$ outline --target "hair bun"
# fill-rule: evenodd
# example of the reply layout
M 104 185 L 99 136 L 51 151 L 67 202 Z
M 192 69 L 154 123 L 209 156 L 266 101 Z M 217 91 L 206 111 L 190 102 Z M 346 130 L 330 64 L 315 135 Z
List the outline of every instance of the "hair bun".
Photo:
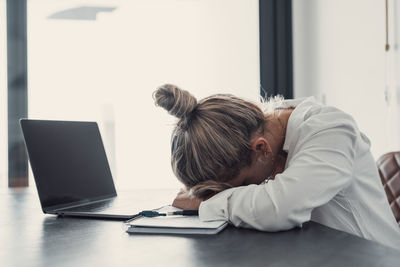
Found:
M 168 111 L 168 113 L 177 117 L 180 118 L 184 117 L 191 113 L 197 106 L 197 102 L 196 98 L 187 91 L 181 89 L 174 85 L 170 84 L 166 84 L 159 87 L 153 94 L 153 98 L 156 105 L 162 107 Z

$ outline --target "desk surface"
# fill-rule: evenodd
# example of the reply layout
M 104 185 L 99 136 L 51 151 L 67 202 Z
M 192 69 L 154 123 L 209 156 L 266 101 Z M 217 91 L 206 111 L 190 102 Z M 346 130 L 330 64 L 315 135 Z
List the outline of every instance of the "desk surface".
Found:
M 122 265 L 139 266 L 291 266 L 336 266 L 399 266 L 400 252 L 390 248 L 311 222 L 306 224 L 300 229 L 276 233 L 267 233 L 229 227 L 219 234 L 210 236 L 130 235 L 124 232 L 123 223 L 116 221 L 107 221 L 69 218 L 59 218 L 42 214 L 36 192 L 31 189 L 9 189 L 0 193 L 0 266 L 118 266 Z M 168 204 L 177 191 L 170 190 L 159 190 L 157 191 L 135 191 L 123 194 L 130 197 L 133 206 L 143 207 L 143 203 L 147 203 L 146 208 L 152 208 Z

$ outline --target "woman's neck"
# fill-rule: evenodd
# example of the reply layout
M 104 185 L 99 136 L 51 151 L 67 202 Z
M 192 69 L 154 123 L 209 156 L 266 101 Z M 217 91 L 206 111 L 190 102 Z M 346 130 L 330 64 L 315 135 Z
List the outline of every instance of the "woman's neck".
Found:
M 272 152 L 276 156 L 282 152 L 283 145 L 285 140 L 288 121 L 293 110 L 293 108 L 289 108 L 287 109 L 281 109 L 277 110 L 272 114 L 266 116 L 266 130 L 264 136 L 268 141 L 271 147 Z

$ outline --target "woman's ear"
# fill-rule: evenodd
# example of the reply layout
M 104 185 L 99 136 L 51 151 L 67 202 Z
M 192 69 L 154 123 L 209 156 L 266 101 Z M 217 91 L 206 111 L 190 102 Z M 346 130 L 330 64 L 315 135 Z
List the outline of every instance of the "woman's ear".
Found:
M 262 155 L 266 155 L 273 151 L 272 150 L 270 145 L 268 141 L 263 137 L 258 137 L 254 139 L 251 144 L 252 148 L 253 151 L 257 154 Z

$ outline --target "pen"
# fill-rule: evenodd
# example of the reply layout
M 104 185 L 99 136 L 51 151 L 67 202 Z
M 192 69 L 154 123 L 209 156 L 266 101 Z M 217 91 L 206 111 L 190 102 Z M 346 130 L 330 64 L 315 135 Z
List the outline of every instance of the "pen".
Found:
M 167 215 L 175 215 L 192 216 L 198 216 L 199 214 L 198 215 L 198 210 L 180 210 L 182 211 L 167 212 Z
M 139 215 L 146 217 L 150 217 L 165 216 L 179 215 L 188 216 L 198 216 L 198 210 L 184 210 L 168 212 L 164 213 L 160 213 L 156 211 L 150 210 L 145 210 L 141 212 L 139 212 Z

